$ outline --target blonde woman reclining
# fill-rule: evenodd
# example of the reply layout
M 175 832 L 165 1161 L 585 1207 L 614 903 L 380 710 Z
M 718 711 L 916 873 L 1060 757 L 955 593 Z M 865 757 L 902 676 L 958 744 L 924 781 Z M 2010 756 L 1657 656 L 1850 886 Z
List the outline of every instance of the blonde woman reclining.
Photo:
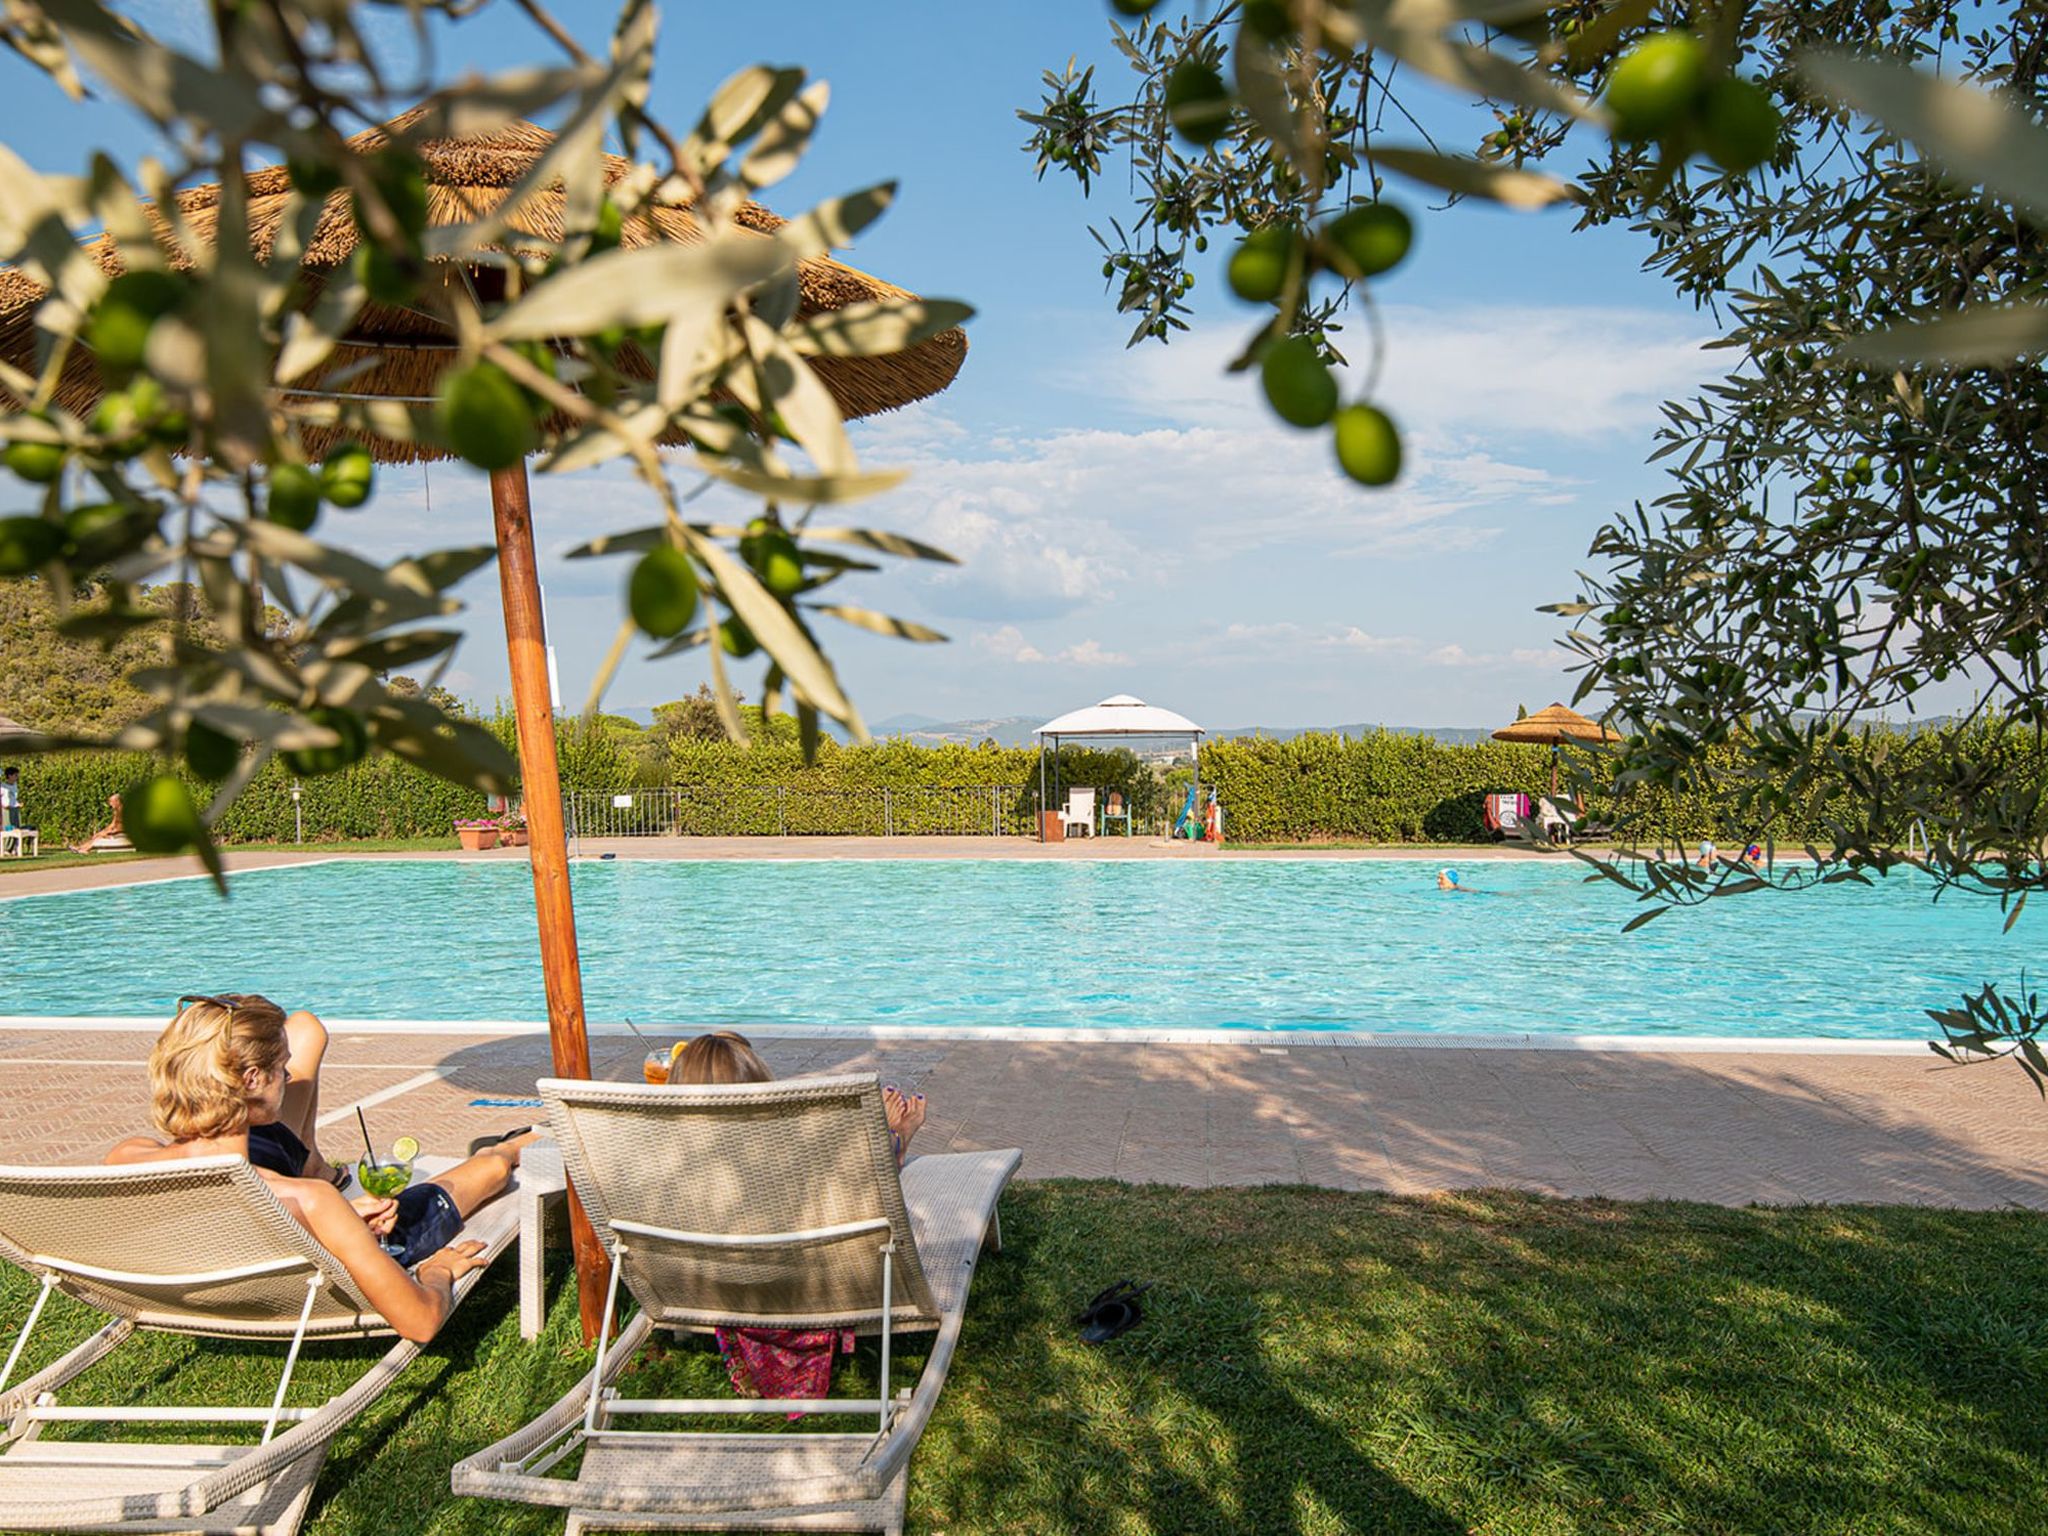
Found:
M 236 1154 L 247 1158 L 297 1220 L 340 1262 L 382 1316 L 406 1339 L 423 1343 L 435 1335 L 451 1308 L 454 1281 L 480 1264 L 481 1243 L 453 1241 L 469 1214 L 506 1189 L 531 1133 L 518 1133 L 390 1199 L 344 1197 L 338 1185 L 346 1176 L 309 1147 L 317 1105 L 317 1072 L 326 1037 L 316 1018 L 303 1012 L 288 1016 L 274 1002 L 257 995 L 187 996 L 151 1053 L 152 1120 L 165 1141 L 141 1135 L 119 1142 L 106 1157 L 112 1164 Z

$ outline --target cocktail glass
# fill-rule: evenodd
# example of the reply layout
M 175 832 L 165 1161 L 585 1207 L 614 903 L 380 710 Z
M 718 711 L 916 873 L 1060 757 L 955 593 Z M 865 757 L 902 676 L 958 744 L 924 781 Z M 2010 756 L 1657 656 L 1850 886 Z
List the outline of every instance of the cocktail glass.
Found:
M 356 1170 L 358 1182 L 365 1194 L 377 1199 L 393 1199 L 410 1184 L 413 1174 L 413 1162 L 388 1159 L 373 1163 L 366 1157 L 359 1159 Z M 397 1240 L 395 1231 L 379 1238 L 380 1246 L 388 1253 L 395 1255 L 403 1251 L 403 1243 Z
M 643 1077 L 648 1084 L 665 1085 L 670 1081 L 671 1056 L 668 1051 L 656 1049 L 648 1052 L 643 1063 Z

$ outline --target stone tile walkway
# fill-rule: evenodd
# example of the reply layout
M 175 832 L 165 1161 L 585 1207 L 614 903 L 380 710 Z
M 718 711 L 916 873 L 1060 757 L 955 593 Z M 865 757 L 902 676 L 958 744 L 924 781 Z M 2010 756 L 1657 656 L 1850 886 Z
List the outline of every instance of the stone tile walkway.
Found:
M 1103 1177 L 1204 1186 L 1289 1182 L 1406 1192 L 1496 1184 L 1567 1196 L 1668 1197 L 1725 1203 L 1885 1202 L 2048 1208 L 2048 1109 L 2019 1072 L 2001 1064 L 1953 1070 L 1916 1055 L 1689 1054 L 1387 1046 L 1303 1047 L 773 1039 L 758 1042 L 778 1075 L 870 1069 L 928 1094 L 932 1111 L 919 1150 L 1022 1146 L 1027 1177 Z M 331 1046 L 321 1113 L 337 1156 L 355 1150 L 354 1105 L 361 1101 L 380 1140 L 411 1132 L 432 1152 L 461 1151 L 471 1137 L 533 1119 L 532 1108 L 475 1106 L 476 1099 L 529 1097 L 548 1064 L 545 1038 L 338 1033 Z M 92 1161 L 116 1137 L 143 1128 L 149 1034 L 129 1031 L 0 1030 L 0 1162 Z M 644 1047 L 628 1035 L 593 1040 L 597 1076 L 636 1079 Z

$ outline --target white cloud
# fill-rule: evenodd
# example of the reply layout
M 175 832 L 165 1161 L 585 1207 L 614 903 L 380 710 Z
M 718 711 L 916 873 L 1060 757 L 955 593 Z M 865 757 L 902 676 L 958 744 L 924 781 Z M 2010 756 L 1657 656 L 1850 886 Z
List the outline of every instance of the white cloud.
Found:
M 1085 667 L 1122 666 L 1130 664 L 1130 656 L 1106 648 L 1099 640 L 1091 638 L 1077 642 L 1050 654 L 1029 643 L 1016 626 L 1007 625 L 995 630 L 979 633 L 972 637 L 971 645 L 1002 660 L 1018 664 L 1061 664 Z
M 1423 666 L 1478 670 L 1505 670 L 1525 668 L 1560 669 L 1568 659 L 1560 649 L 1515 648 L 1504 651 L 1473 651 L 1456 642 L 1444 643 L 1406 634 L 1374 634 L 1354 625 L 1308 626 L 1290 622 L 1254 624 L 1231 623 L 1202 643 L 1204 653 L 1220 656 L 1297 656 L 1321 652 L 1404 659 Z
M 1225 372 L 1242 338 L 1227 328 L 1202 331 L 1171 346 L 1088 356 L 1060 381 L 1089 398 L 1165 425 L 1095 426 L 974 438 L 930 402 L 859 427 L 863 454 L 916 471 L 906 487 L 863 510 L 875 520 L 923 537 L 960 557 L 960 568 L 924 568 L 911 578 L 935 614 L 1004 623 L 1049 619 L 1167 585 L 1191 567 L 1277 546 L 1310 545 L 1319 559 L 1352 560 L 1477 551 L 1502 543 L 1530 510 L 1574 503 L 1581 488 L 1575 473 L 1526 461 L 1527 450 L 1647 431 L 1663 398 L 1684 392 L 1712 372 L 1694 326 L 1650 311 L 1580 308 L 1536 311 L 1481 306 L 1439 311 L 1397 306 L 1388 310 L 1385 382 L 1376 392 L 1403 426 L 1406 469 L 1395 487 L 1368 492 L 1342 477 L 1324 435 L 1298 432 L 1272 418 L 1252 376 Z M 1365 362 L 1362 339 L 1344 337 Z
M 1712 333 L 1698 324 L 1651 310 L 1578 306 L 1535 308 L 1479 305 L 1443 309 L 1393 304 L 1382 309 L 1385 340 L 1381 378 L 1372 395 L 1411 433 L 1491 440 L 1504 433 L 1582 440 L 1641 429 L 1654 422 L 1659 405 L 1723 371 L 1702 348 Z M 1227 363 L 1243 349 L 1244 335 L 1227 327 L 1213 327 L 1176 340 L 1169 347 L 1141 346 L 1111 367 L 1093 359 L 1085 376 L 1090 393 L 1109 392 L 1150 415 L 1178 422 L 1235 425 L 1265 411 L 1253 373 L 1227 374 Z M 1371 344 L 1359 315 L 1335 338 L 1350 359 L 1346 397 L 1361 394 L 1371 361 Z

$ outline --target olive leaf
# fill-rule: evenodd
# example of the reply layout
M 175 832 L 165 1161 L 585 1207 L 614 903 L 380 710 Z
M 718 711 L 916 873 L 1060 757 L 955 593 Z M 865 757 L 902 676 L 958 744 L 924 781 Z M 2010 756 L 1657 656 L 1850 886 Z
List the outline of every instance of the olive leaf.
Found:
M 771 475 L 701 456 L 697 464 L 706 474 L 736 487 L 790 505 L 811 505 L 841 503 L 866 498 L 894 488 L 906 479 L 909 471 L 863 471 L 834 475 Z
M 801 69 L 753 65 L 739 71 L 722 83 L 711 97 L 696 127 L 682 144 L 682 157 L 700 177 L 709 177 L 737 146 L 761 131 L 802 88 L 805 75 Z
M 1282 61 L 1271 46 L 1250 27 L 1238 27 L 1231 58 L 1239 101 L 1302 178 L 1319 183 L 1325 172 L 1318 156 L 1311 155 L 1304 139 Z
M 864 608 L 846 605 L 813 603 L 805 605 L 809 611 L 827 614 L 860 628 L 891 637 L 926 643 L 943 643 L 947 637 L 943 634 L 920 624 Z
M 807 150 L 812 135 L 829 102 L 830 92 L 827 83 L 819 80 L 786 101 L 760 133 L 756 142 L 741 162 L 736 175 L 745 186 L 758 189 L 771 185 L 790 175 Z
M 852 304 L 798 320 L 786 336 L 791 349 L 801 356 L 878 356 L 903 351 L 947 330 L 962 325 L 974 315 L 973 306 L 946 299 L 911 299 Z
M 1844 358 L 1863 364 L 1907 366 L 1927 364 L 1959 367 L 2001 364 L 2048 350 L 2048 306 L 2034 302 L 1985 306 L 1844 338 L 1837 349 Z
M 762 587 L 753 572 L 718 544 L 686 527 L 683 538 L 692 555 L 712 574 L 721 596 L 790 679 L 824 711 L 849 728 L 859 739 L 865 739 L 865 728 L 812 639 L 783 605 Z
M 807 540 L 840 542 L 881 553 L 958 565 L 957 558 L 942 550 L 906 536 L 885 531 L 835 527 L 806 526 L 804 536 Z
M 778 333 L 756 316 L 744 315 L 741 320 L 743 335 L 753 351 L 757 373 L 768 405 L 780 414 L 790 433 L 811 457 L 822 479 L 857 474 L 857 462 L 837 406 L 819 378 Z
M 817 257 L 847 245 L 892 204 L 897 184 L 892 181 L 821 203 L 807 213 L 786 223 L 775 235 L 776 241 L 799 260 Z
M 2011 203 L 2036 222 L 2048 223 L 2048 132 L 2008 96 L 1885 60 L 1817 50 L 1801 55 L 1798 68 L 1818 89 L 1876 120 L 1886 130 L 1912 143 L 1960 186 L 1979 187 Z
M 777 243 L 746 231 L 723 231 L 699 245 L 658 244 L 607 253 L 564 269 L 494 316 L 485 326 L 486 339 L 501 341 L 587 335 L 611 326 L 680 325 L 701 331 L 717 323 L 736 294 L 776 274 L 791 258 Z
M 1552 112 L 1590 122 L 1602 122 L 1602 114 L 1580 92 L 1550 77 L 1533 72 L 1520 63 L 1484 47 L 1442 33 L 1442 21 L 1430 14 L 1438 9 L 1395 0 L 1366 0 L 1355 9 L 1364 39 L 1419 72 L 1468 95 L 1509 101 L 1536 111 Z
M 1453 193 L 1484 198 L 1518 210 L 1534 210 L 1577 198 L 1574 189 L 1568 184 L 1544 174 L 1408 146 L 1376 146 L 1372 152 L 1376 164 Z

